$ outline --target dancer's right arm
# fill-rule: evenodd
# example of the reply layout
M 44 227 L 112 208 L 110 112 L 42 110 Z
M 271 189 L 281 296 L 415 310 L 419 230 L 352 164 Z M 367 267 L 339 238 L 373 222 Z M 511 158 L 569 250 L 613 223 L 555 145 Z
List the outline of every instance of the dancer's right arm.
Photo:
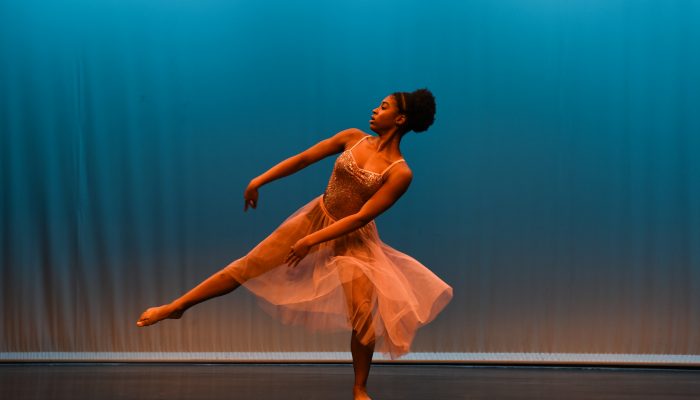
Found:
M 357 128 L 350 128 L 342 131 L 329 138 L 319 142 L 306 150 L 296 155 L 284 160 L 252 180 L 250 182 L 244 193 L 245 204 L 244 211 L 250 206 L 256 209 L 258 196 L 258 188 L 270 182 L 292 174 L 328 156 L 344 151 L 346 144 L 365 134 Z

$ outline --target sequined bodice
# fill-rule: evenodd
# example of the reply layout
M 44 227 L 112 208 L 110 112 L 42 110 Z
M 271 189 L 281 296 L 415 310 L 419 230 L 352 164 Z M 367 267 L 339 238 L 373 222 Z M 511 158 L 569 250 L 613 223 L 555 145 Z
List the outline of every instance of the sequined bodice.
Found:
M 366 170 L 358 166 L 351 151 L 351 149 L 343 151 L 336 160 L 333 170 L 323 197 L 323 201 L 326 209 L 336 220 L 358 212 L 364 204 L 382 185 L 385 173 L 391 166 L 381 173 Z M 369 137 L 367 136 L 359 141 Z

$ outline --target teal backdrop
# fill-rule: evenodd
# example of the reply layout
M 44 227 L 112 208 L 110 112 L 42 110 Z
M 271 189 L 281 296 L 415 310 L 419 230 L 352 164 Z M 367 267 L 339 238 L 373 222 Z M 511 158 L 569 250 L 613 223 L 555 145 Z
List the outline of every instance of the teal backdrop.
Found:
M 476 354 L 620 354 L 700 359 L 700 15 L 700 1 L 621 0 L 319 1 L 222 0 L 72 1 L 7 0 L 0 2 L 0 219 L 0 358 L 61 358 L 56 354 L 102 354 L 102 359 L 197 354 L 202 358 L 286 357 L 320 359 L 339 351 L 349 357 L 349 334 L 315 335 L 281 325 L 267 316 L 244 289 L 199 305 L 179 319 L 140 330 L 134 324 L 145 307 L 166 303 L 248 251 L 296 209 L 324 191 L 334 156 L 261 189 L 258 209 L 244 213 L 242 195 L 248 181 L 280 161 L 347 127 L 366 129 L 371 110 L 390 92 L 429 87 L 437 98 L 436 123 L 427 133 L 407 135 L 401 147 L 415 177 L 406 195 L 376 221 L 384 242 L 418 259 L 454 287 L 454 300 L 434 322 L 420 330 L 413 347 L 419 358 L 468 360 Z

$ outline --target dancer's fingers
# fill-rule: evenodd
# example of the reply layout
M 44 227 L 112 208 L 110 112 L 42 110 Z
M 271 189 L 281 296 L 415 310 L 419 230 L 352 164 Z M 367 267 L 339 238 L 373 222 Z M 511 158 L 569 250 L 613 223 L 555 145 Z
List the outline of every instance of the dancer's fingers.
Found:
M 255 210 L 257 206 L 257 202 L 254 200 L 250 199 L 245 199 L 244 206 L 244 212 L 247 211 L 248 208 L 251 207 Z
M 294 255 L 294 251 L 292 250 L 291 249 L 287 256 L 284 262 L 287 263 L 289 263 L 292 259 Z
M 297 255 L 292 252 L 291 252 L 287 262 L 285 263 L 287 263 L 289 267 L 295 267 L 297 263 L 301 260 L 300 259 Z

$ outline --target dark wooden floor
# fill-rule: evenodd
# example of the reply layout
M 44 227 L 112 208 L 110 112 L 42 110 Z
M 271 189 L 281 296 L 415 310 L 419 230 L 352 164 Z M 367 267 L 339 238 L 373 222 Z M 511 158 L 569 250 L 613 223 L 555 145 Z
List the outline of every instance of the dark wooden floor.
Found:
M 288 364 L 267 365 L 251 364 L 0 364 L 0 400 L 99 399 L 103 400 L 122 399 L 236 399 L 251 400 L 286 399 L 351 399 L 352 369 L 348 364 L 314 364 L 310 365 Z M 402 365 L 377 364 L 372 367 L 369 390 L 374 400 L 393 399 L 552 399 L 561 400 L 624 399 L 700 399 L 700 370 L 533 367 L 493 367 Z

